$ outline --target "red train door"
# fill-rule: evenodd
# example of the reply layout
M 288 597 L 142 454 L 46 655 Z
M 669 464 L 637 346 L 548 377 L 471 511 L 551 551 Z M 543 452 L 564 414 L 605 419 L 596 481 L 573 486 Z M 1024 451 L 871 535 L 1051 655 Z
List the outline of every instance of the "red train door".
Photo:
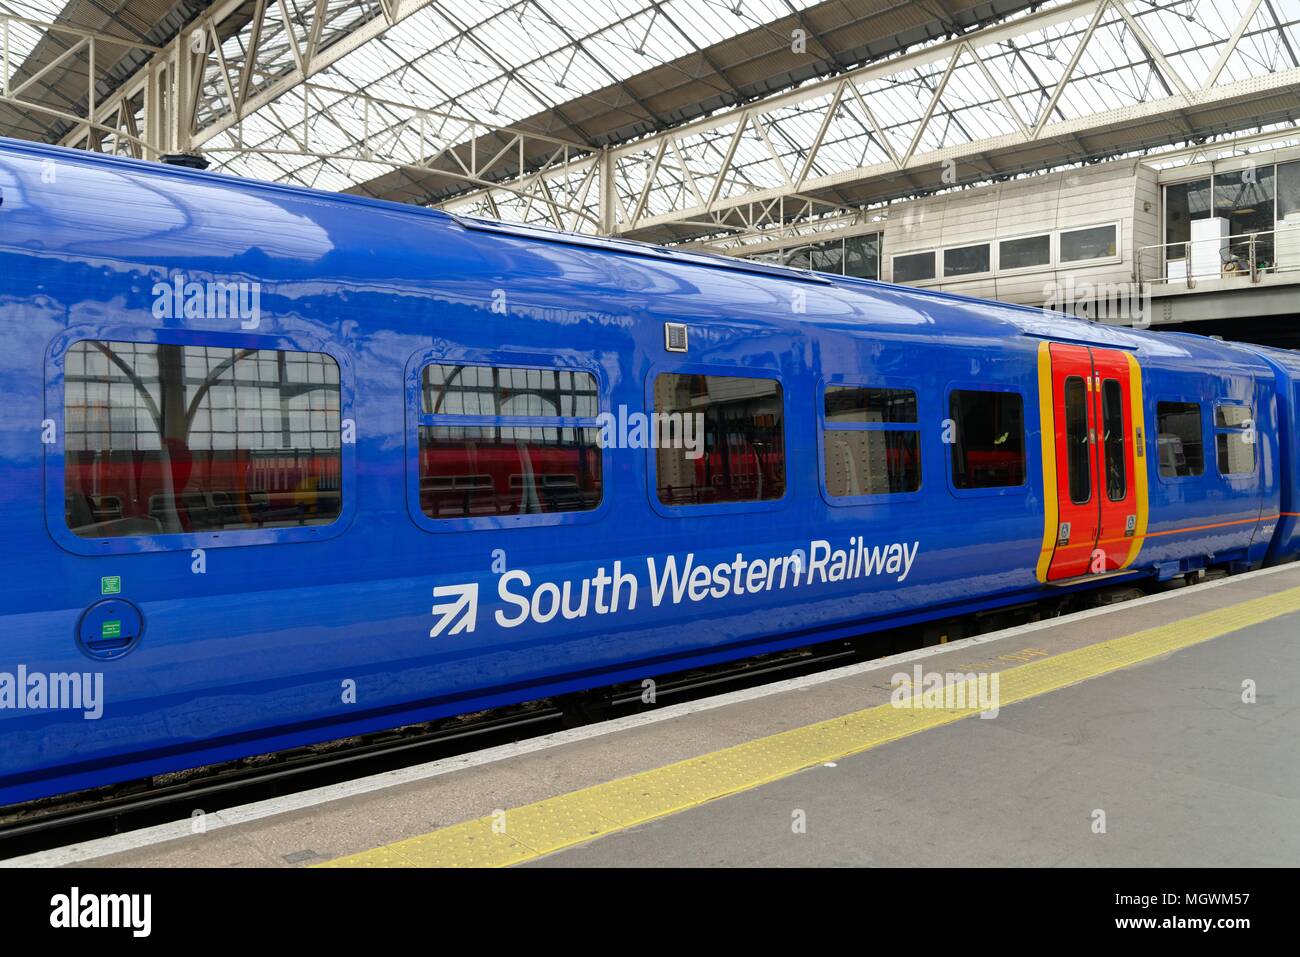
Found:
M 1050 345 L 1051 383 L 1056 475 L 1057 519 L 1056 541 L 1045 579 L 1052 581 L 1119 569 L 1127 563 L 1137 523 L 1137 491 L 1134 479 L 1134 432 L 1131 371 L 1128 355 L 1117 351 L 1054 343 Z
M 1137 525 L 1137 492 L 1135 478 L 1135 448 L 1129 356 L 1113 350 L 1091 349 L 1094 371 L 1094 421 L 1098 424 L 1095 442 L 1100 525 L 1096 553 L 1099 560 L 1091 570 L 1095 572 L 1116 570 L 1127 564 Z
M 1047 577 L 1049 581 L 1088 574 L 1098 536 L 1100 517 L 1096 489 L 1096 457 L 1092 442 L 1095 434 L 1092 359 L 1088 347 L 1052 343 L 1050 347 L 1056 458 L 1056 479 L 1058 503 L 1058 527 L 1055 548 Z

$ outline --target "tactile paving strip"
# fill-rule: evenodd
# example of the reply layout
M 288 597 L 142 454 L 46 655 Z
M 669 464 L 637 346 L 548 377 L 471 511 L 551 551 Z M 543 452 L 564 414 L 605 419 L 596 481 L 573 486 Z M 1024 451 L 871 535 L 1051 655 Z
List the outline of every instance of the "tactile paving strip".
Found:
M 518 863 L 770 782 L 825 762 L 842 758 L 979 713 L 979 707 L 901 707 L 885 704 L 760 739 L 399 841 L 318 865 L 328 867 L 439 866 L 490 867 Z M 998 672 L 998 708 L 1050 692 L 1300 610 L 1300 588 L 1294 588 Z M 976 701 L 973 683 L 966 701 Z

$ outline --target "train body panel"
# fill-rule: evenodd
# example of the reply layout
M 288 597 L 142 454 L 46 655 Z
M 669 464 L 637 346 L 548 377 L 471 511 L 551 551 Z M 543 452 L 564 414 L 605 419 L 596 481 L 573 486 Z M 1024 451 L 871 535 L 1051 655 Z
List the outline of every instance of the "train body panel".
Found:
M 708 257 L 458 220 L 445 214 L 47 148 L 0 142 L 0 395 L 0 538 L 7 546 L 0 679 L 0 804 L 289 747 L 1090 587 L 1095 571 L 1164 577 L 1218 563 L 1253 564 L 1295 548 L 1294 527 L 1276 522 L 1294 496 L 1295 454 L 1276 362 L 1207 340 L 1135 333 L 944 294 L 712 261 Z M 1055 341 L 1097 355 L 1090 462 L 1104 538 L 1081 550 L 1085 575 L 1049 582 L 1065 478 L 1042 450 L 1071 437 L 1042 395 L 1044 346 Z M 49 707 L 19 676 L 102 675 L 94 707 Z M 657 450 L 641 415 L 675 412 L 684 446 Z M 1120 473 L 1108 472 L 1105 424 L 1113 411 L 1125 434 Z M 1248 409 L 1251 426 L 1217 423 L 1220 405 Z M 1125 380 L 1122 409 L 1105 404 L 1108 378 Z M 1226 436 L 1229 457 L 1241 471 L 1222 475 L 1215 454 Z
M 1270 382 L 1276 414 L 1274 442 L 1277 456 L 1279 489 L 1276 528 L 1263 537 L 1268 539 L 1267 562 L 1274 563 L 1294 559 L 1300 552 L 1300 357 L 1295 352 L 1248 344 L 1239 344 L 1237 348 L 1257 355 L 1268 364 L 1273 374 Z

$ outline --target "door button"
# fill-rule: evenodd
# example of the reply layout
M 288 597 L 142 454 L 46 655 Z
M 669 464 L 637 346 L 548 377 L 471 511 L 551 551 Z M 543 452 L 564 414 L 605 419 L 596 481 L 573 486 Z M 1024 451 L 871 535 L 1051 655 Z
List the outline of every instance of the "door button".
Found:
M 140 611 L 130 602 L 117 597 L 100 601 L 90 606 L 83 614 L 78 625 L 77 638 L 78 645 L 87 656 L 100 660 L 112 660 L 126 655 L 138 644 L 143 630 L 143 621 Z

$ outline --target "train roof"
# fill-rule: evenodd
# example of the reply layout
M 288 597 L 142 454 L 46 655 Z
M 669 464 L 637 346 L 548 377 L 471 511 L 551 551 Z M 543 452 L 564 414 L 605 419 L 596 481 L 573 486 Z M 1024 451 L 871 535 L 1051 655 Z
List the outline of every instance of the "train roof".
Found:
M 309 211 L 323 204 L 338 209 L 372 210 L 410 222 L 455 229 L 465 235 L 547 244 L 577 251 L 596 251 L 636 259 L 646 268 L 708 270 L 716 276 L 797 283 L 839 301 L 839 315 L 823 315 L 813 311 L 797 317 L 763 317 L 770 322 L 820 327 L 857 336 L 899 331 L 900 323 L 883 321 L 882 314 L 907 315 L 909 329 L 926 328 L 928 333 L 1005 341 L 1011 336 L 1072 342 L 1133 351 L 1139 354 L 1246 363 L 1246 355 L 1211 339 L 1193 335 L 1173 336 L 1092 322 L 1051 310 L 975 298 L 950 292 L 819 273 L 702 252 L 660 246 L 619 238 L 600 237 L 457 215 L 443 211 L 354 195 L 318 191 L 299 186 L 249 180 L 229 175 L 0 137 L 0 152 L 22 153 L 84 165 L 108 167 L 133 177 L 164 177 L 206 193 L 219 186 L 230 213 L 236 210 L 241 196 L 250 199 L 269 193 L 294 203 L 293 216 L 305 233 L 318 226 Z M 204 233 L 204 223 L 189 221 L 184 225 L 207 250 L 220 242 Z M 287 230 L 276 232 L 276 239 L 297 249 L 304 239 Z M 411 235 L 411 249 L 425 248 L 428 238 Z M 77 233 L 78 246 L 84 249 L 84 230 Z M 197 209 L 211 196 L 194 197 Z M 331 248 L 346 237 L 329 236 Z M 370 250 L 357 248 L 355 255 L 366 255 Z M 0 192 L 6 185 L 0 176 Z

